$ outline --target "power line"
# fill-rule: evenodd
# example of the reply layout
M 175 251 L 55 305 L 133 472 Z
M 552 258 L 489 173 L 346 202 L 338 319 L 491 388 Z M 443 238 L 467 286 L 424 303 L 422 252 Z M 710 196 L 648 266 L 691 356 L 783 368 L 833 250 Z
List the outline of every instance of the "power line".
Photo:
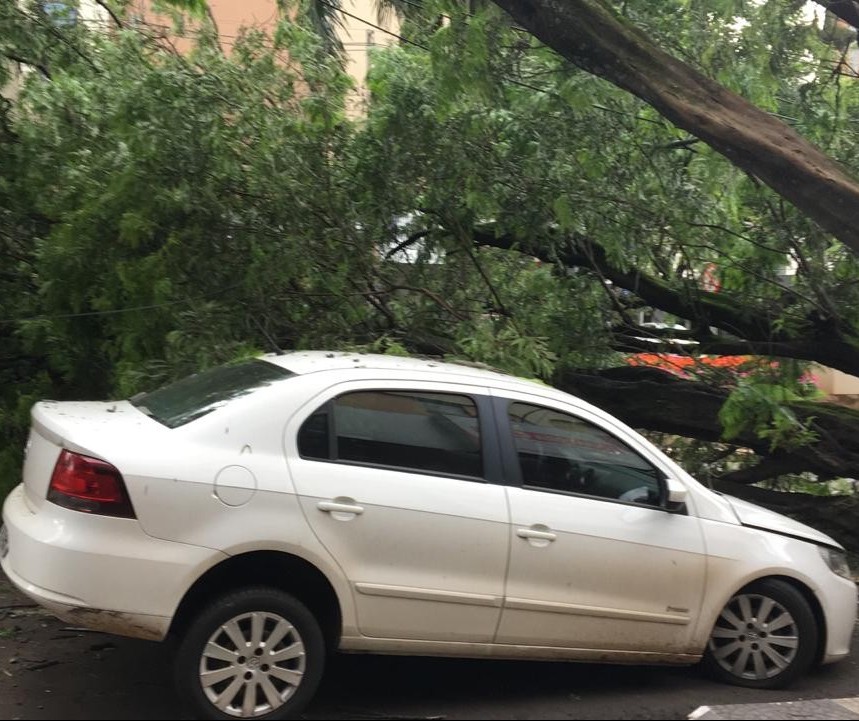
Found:
M 241 282 L 218 290 L 198 298 L 184 298 L 160 303 L 103 310 L 36 316 L 13 319 L 0 319 L 0 324 L 14 324 L 27 322 L 66 319 L 71 318 L 104 316 L 157 309 L 185 303 L 189 303 L 199 300 L 208 300 L 241 286 Z
M 425 45 L 409 39 L 378 24 L 354 14 L 326 0 L 316 0 L 322 4 L 353 19 L 405 43 L 428 52 L 431 50 Z M 149 22 L 141 19 L 136 23 L 145 25 L 150 28 L 171 32 L 178 37 L 187 38 L 194 37 L 186 34 L 170 31 L 168 27 L 163 25 Z M 549 90 L 518 80 L 508 78 L 509 83 L 538 92 L 548 94 L 555 94 Z M 361 47 L 377 46 L 375 43 L 355 43 L 343 43 L 344 46 Z M 223 37 L 237 39 L 242 36 L 218 33 L 218 40 Z M 416 7 L 421 7 L 421 5 L 411 0 L 401 0 Z M 515 26 L 511 29 L 528 32 Z M 448 19 L 452 19 L 450 15 L 440 15 Z M 226 45 L 235 45 L 235 42 L 227 42 Z M 470 17 L 474 17 L 473 13 L 465 13 Z M 103 25 L 102 21 L 90 21 Z M 265 46 L 270 49 L 275 49 L 270 45 Z
M 420 3 L 413 0 L 399 0 L 399 1 L 419 9 L 426 9 L 425 6 Z M 514 25 L 509 25 L 510 29 L 520 32 L 524 32 L 532 34 L 524 28 Z M 438 13 L 437 15 L 451 21 L 455 19 L 451 16 L 443 13 Z M 467 17 L 474 18 L 478 17 L 475 13 L 467 12 L 462 12 Z
M 408 39 L 377 24 L 360 17 L 340 8 L 326 0 L 317 0 L 317 1 L 354 19 L 400 40 L 405 43 L 419 48 L 428 52 L 430 51 L 428 47 L 420 43 Z M 553 92 L 528 83 L 510 78 L 508 78 L 508 82 L 515 85 L 538 92 L 553 95 L 557 95 Z
M 151 30 L 163 33 L 160 37 L 172 36 L 184 39 L 194 39 L 197 35 L 188 31 L 181 31 L 164 24 L 139 18 L 126 24 L 126 29 L 137 31 L 143 26 Z M 246 35 L 225 33 L 219 31 L 216 38 L 218 42 L 230 46 L 234 46 L 237 40 L 248 37 Z M 384 47 L 382 43 L 372 42 L 348 41 L 341 44 L 345 47 L 363 48 L 368 47 Z M 107 26 L 107 22 L 92 18 L 78 18 L 76 22 L 96 28 Z M 269 49 L 278 49 L 270 42 L 263 42 L 262 45 Z M 246 26 L 250 30 L 259 29 L 264 30 L 260 25 Z
M 429 51 L 428 47 L 424 45 L 408 39 L 401 35 L 385 28 L 382 26 L 360 17 L 345 10 L 340 7 L 325 0 L 316 0 L 330 8 L 356 20 L 382 32 L 400 40 L 405 43 Z
M 12 324 L 35 321 L 42 321 L 84 317 L 88 317 L 112 315 L 147 310 L 152 310 L 181 303 L 191 302 L 193 299 L 188 298 L 163 303 L 99 311 L 89 311 L 85 312 L 35 316 L 15 319 L 0 319 L 0 324 Z

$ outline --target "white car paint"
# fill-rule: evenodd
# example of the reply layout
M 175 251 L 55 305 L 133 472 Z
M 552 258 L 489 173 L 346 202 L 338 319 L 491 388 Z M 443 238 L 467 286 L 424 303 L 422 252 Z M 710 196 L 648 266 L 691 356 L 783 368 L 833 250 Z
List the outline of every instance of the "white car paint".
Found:
M 648 508 L 614 504 L 590 498 L 558 495 L 548 507 L 541 492 L 510 487 L 511 525 L 511 553 L 504 611 L 496 642 L 504 643 L 669 653 L 688 653 L 693 619 L 697 617 L 702 601 L 707 561 L 699 519 Z M 554 537 L 549 541 L 524 537 L 530 529 L 540 529 Z
M 728 501 L 731 508 L 736 514 L 740 523 L 746 526 L 768 530 L 788 536 L 793 536 L 826 545 L 832 543 L 832 539 L 825 534 L 795 520 L 738 498 L 726 495 L 722 497 Z
M 399 390 L 488 393 L 486 387 L 455 385 L 433 381 L 379 379 L 342 382 L 328 387 L 301 407 L 286 426 L 284 440 L 291 474 L 309 525 L 318 539 L 338 562 L 345 576 L 352 580 L 359 630 L 363 636 L 448 641 L 492 642 L 502 606 L 507 559 L 509 518 L 504 486 L 434 476 L 429 484 L 425 475 L 396 470 L 324 463 L 300 458 L 296 445 L 297 432 L 307 416 L 328 400 L 345 393 L 378 389 Z M 350 513 L 320 511 L 320 505 L 332 501 L 342 504 L 361 504 L 360 517 Z
M 636 662 L 690 663 L 701 657 L 718 614 L 734 593 L 753 580 L 771 576 L 788 577 L 810 589 L 826 616 L 825 663 L 846 656 L 856 612 L 856 585 L 830 572 L 815 544 L 841 548 L 828 536 L 762 509 L 725 498 L 702 486 L 638 433 L 594 406 L 544 385 L 477 368 L 426 360 L 342 353 L 306 352 L 264 356 L 297 376 L 236 399 L 186 425 L 170 429 L 145 416 L 129 402 L 36 404 L 21 486 L 6 500 L 2 515 L 10 539 L 2 570 L 28 595 L 64 617 L 128 635 L 163 638 L 182 599 L 204 573 L 226 559 L 261 550 L 291 554 L 319 569 L 334 589 L 342 617 L 340 648 L 347 651 Z M 459 478 L 304 459 L 297 452 L 296 435 L 303 422 L 326 400 L 356 389 L 417 390 L 525 400 L 583 417 L 616 436 L 664 473 L 678 492 L 685 491 L 687 513 L 524 489 L 504 483 L 480 483 Z M 62 447 L 104 460 L 121 470 L 137 518 L 110 518 L 69 510 L 46 500 L 51 474 Z
M 168 630 L 172 616 L 185 590 L 210 567 L 227 558 L 225 554 L 198 546 L 158 540 L 146 535 L 134 520 L 86 516 L 86 523 L 81 523 L 80 513 L 54 506 L 48 512 L 34 512 L 25 498 L 22 486 L 17 486 L 4 503 L 4 521 L 9 533 L 9 553 L 2 561 L 3 571 L 20 590 L 67 622 L 120 634 L 155 640 L 163 640 Z

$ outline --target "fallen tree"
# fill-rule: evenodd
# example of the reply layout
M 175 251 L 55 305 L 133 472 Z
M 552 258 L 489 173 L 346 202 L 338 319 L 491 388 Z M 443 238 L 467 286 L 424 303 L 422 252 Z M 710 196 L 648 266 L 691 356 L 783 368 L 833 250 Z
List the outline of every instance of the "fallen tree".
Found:
M 859 228 L 855 221 L 859 200 L 859 183 L 841 164 L 804 138 L 785 122 L 748 101 L 657 46 L 642 32 L 601 0 L 493 0 L 537 38 L 575 65 L 610 82 L 645 101 L 678 127 L 688 131 L 726 157 L 730 162 L 761 180 L 855 252 L 859 252 Z M 831 3 L 852 18 L 845 3 Z

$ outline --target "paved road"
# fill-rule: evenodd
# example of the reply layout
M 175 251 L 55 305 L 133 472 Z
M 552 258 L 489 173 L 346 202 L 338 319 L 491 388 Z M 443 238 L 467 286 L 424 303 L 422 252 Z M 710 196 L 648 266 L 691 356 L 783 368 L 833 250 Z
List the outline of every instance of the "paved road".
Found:
M 819 670 L 789 691 L 764 692 L 728 687 L 710 682 L 693 669 L 677 669 L 542 663 L 346 656 L 333 659 L 318 697 L 305 716 L 309 719 L 683 719 L 697 706 L 859 696 L 859 637 L 857 633 L 854 656 L 844 662 Z M 78 631 L 31 608 L 14 607 L 28 602 L 10 590 L 0 575 L 0 719 L 189 719 L 171 686 L 169 650 L 159 644 Z

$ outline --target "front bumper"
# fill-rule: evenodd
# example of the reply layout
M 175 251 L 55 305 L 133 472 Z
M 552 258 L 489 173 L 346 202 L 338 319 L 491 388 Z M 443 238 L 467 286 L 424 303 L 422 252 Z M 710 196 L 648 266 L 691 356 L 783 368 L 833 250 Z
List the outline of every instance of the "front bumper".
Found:
M 831 574 L 825 593 L 819 593 L 818 597 L 824 609 L 827 623 L 827 641 L 821 662 L 825 664 L 832 663 L 843 659 L 849 655 L 851 643 L 857 619 L 857 601 L 859 597 L 856 584 L 851 581 Z

